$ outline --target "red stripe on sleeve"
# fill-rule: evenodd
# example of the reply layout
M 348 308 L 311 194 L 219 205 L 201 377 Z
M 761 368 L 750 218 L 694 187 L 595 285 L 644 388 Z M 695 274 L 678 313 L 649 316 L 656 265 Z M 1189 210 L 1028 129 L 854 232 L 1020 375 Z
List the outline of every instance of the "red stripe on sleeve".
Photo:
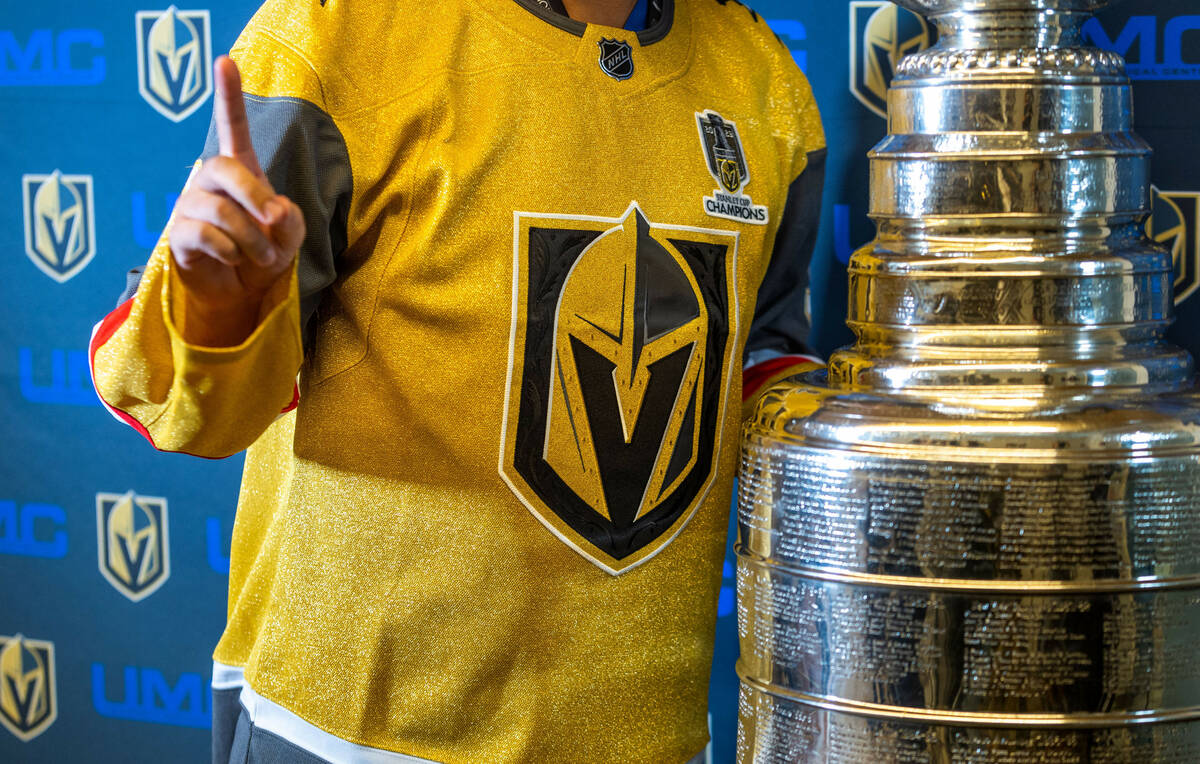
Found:
M 773 358 L 743 370 L 743 403 L 760 394 L 762 388 L 768 381 L 784 372 L 790 367 L 806 364 L 821 364 L 820 360 L 812 356 L 800 355 L 789 355 Z
M 99 323 L 94 331 L 89 347 L 89 360 L 94 386 L 95 374 L 95 356 L 99 349 L 112 338 L 128 318 L 132 309 L 134 298 L 132 297 L 109 314 Z M 117 408 L 104 398 L 97 388 L 96 393 L 104 405 L 116 418 L 133 428 L 147 440 L 153 447 L 157 448 L 147 429 L 131 416 Z
M 281 415 L 286 414 L 298 408 L 300 397 L 300 393 L 298 385 L 294 385 L 293 397 L 291 401 L 280 413 Z
M 89 361 L 94 387 L 95 371 L 95 356 L 99 349 L 112 338 L 128 318 L 132 309 L 134 298 L 132 297 L 107 315 L 95 328 L 89 346 Z M 115 418 L 131 427 L 140 434 L 157 450 L 169 452 L 158 447 L 146 428 L 132 416 L 114 406 L 101 395 L 96 388 L 97 395 L 105 407 Z M 294 385 L 292 401 L 280 412 L 281 416 L 298 408 L 300 397 L 299 385 Z M 208 459 L 214 458 L 182 451 L 172 452 Z

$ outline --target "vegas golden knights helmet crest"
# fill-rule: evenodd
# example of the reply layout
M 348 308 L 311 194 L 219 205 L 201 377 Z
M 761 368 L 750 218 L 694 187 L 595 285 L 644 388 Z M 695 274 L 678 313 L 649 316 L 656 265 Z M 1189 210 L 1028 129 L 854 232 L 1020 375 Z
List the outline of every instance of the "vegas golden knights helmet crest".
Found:
M 850 83 L 852 92 L 858 100 L 878 115 L 887 118 L 886 94 L 900 60 L 904 57 L 929 47 L 933 42 L 934 32 L 922 16 L 892 3 L 879 0 L 855 0 L 851 2 L 850 43 Z
M 122 495 L 101 493 L 97 495 L 97 513 L 99 566 L 102 574 L 118 591 L 134 602 L 140 601 L 154 592 L 166 581 L 170 573 L 167 503 L 164 498 L 140 496 L 131 491 Z
M 52 643 L 38 640 L 30 640 L 17 633 L 15 637 L 0 636 L 0 721 L 13 735 L 26 742 L 41 734 L 53 723 L 57 715 L 57 702 L 54 663 L 54 647 Z
M 1163 191 L 1153 186 L 1151 192 L 1152 215 L 1146 222 L 1146 234 L 1156 243 L 1167 249 L 1171 254 L 1174 267 L 1174 297 L 1177 305 L 1192 295 L 1200 286 L 1200 193 Z
M 212 93 L 213 85 L 210 74 L 212 66 L 210 16 L 208 10 L 186 11 L 170 7 L 164 11 L 141 11 L 136 14 L 139 84 L 139 93 L 155 110 L 172 121 L 179 122 L 194 113 Z
M 89 264 L 96 252 L 93 181 L 90 175 L 66 175 L 56 170 L 48 175 L 27 174 L 23 176 L 26 254 L 41 271 L 59 283 L 69 280 Z
M 522 501 L 553 532 L 594 563 L 611 573 L 620 573 L 654 556 L 680 532 L 705 496 L 713 476 L 736 328 L 736 308 L 732 280 L 737 238 L 732 233 L 652 224 L 635 204 L 623 219 L 518 215 L 513 342 L 501 473 Z

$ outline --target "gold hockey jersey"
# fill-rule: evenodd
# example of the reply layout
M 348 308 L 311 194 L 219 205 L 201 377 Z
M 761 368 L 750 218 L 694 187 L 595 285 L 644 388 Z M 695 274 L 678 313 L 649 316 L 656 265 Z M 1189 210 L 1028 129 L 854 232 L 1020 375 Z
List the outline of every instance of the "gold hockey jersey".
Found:
M 804 346 L 803 292 L 819 203 L 824 141 L 811 90 L 786 49 L 753 12 L 726 0 L 667 0 L 660 20 L 640 33 L 572 21 L 544 10 L 536 0 L 269 0 L 247 27 L 232 53 L 242 70 L 256 150 L 274 185 L 304 209 L 309 231 L 295 271 L 270 294 L 255 333 L 237 348 L 199 348 L 182 341 L 171 296 L 179 290 L 164 234 L 133 295 L 99 325 L 91 346 L 94 378 L 103 401 L 160 449 L 218 458 L 249 448 L 232 543 L 228 623 L 214 658 L 242 668 L 252 690 L 322 730 L 356 744 L 437 761 L 684 762 L 706 746 L 707 681 L 742 407 L 742 365 L 765 359 L 776 376 Z

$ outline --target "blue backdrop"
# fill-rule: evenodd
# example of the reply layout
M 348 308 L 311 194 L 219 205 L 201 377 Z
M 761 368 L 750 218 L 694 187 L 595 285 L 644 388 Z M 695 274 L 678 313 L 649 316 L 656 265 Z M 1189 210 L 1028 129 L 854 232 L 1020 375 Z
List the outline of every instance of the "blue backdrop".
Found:
M 10 306 L 0 337 L 0 570 L 0 761 L 204 762 L 208 756 L 210 654 L 223 626 L 229 543 L 241 458 L 212 462 L 154 453 L 135 432 L 112 421 L 91 390 L 85 352 L 90 326 L 113 307 L 128 269 L 144 261 L 204 140 L 211 108 L 209 80 L 151 81 L 140 64 L 153 23 L 167 11 L 127 2 L 7 3 L 0 28 L 0 303 Z M 874 236 L 867 212 L 866 150 L 885 134 L 880 105 L 894 50 L 910 50 L 929 42 L 923 23 L 902 13 L 893 35 L 879 0 L 761 0 L 755 3 L 813 81 L 830 143 L 829 175 L 813 275 L 813 342 L 824 353 L 851 340 L 844 324 L 848 254 Z M 1179 317 L 1171 337 L 1196 353 L 1200 343 L 1200 187 L 1197 117 L 1200 113 L 1200 20 L 1194 0 L 1137 0 L 1106 11 L 1086 28 L 1091 42 L 1125 54 L 1135 83 L 1138 130 L 1157 148 L 1153 234 L 1176 254 Z M 736 727 L 736 634 L 731 560 L 722 592 L 711 697 L 715 761 L 731 761 Z M 232 0 L 206 10 L 189 6 L 176 14 L 188 31 L 176 48 L 200 63 L 228 49 L 258 3 Z M 133 523 L 136 502 L 156 521 Z M 121 548 L 143 549 L 144 557 L 122 558 Z

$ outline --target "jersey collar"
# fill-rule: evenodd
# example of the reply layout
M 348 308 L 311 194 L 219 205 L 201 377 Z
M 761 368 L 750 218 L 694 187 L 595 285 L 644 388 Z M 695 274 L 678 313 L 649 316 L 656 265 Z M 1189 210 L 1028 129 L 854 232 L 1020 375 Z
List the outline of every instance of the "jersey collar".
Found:
M 570 18 L 554 11 L 546 4 L 541 3 L 536 0 L 513 0 L 527 10 L 552 25 L 579 37 L 584 37 L 587 30 L 587 24 Z M 665 38 L 672 28 L 675 14 L 675 0 L 663 0 L 663 9 L 660 18 L 651 26 L 636 33 L 640 46 L 648 46 Z

